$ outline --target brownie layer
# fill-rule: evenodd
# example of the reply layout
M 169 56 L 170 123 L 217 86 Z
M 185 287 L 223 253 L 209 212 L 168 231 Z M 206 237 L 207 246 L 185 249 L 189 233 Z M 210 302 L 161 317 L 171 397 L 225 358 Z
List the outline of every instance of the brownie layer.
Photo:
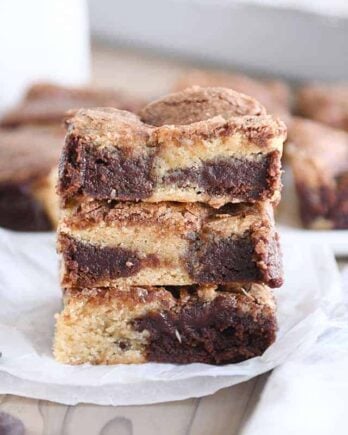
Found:
M 288 159 L 292 168 L 299 199 L 300 213 L 303 223 L 307 227 L 318 229 L 348 229 L 348 183 L 347 179 L 348 169 L 348 134 L 343 131 L 331 128 L 313 121 L 298 118 L 293 121 L 290 131 L 290 142 L 287 148 Z
M 128 113 L 110 109 L 98 109 L 78 112 L 69 122 L 69 128 L 61 160 L 59 190 L 64 201 L 81 196 L 99 199 L 115 199 L 125 201 L 142 200 L 148 202 L 175 201 L 186 202 L 205 202 L 217 207 L 229 202 L 252 202 L 268 199 L 278 201 L 280 192 L 280 161 L 283 143 L 286 133 L 284 124 L 263 113 L 264 109 L 253 100 L 229 90 L 204 90 L 194 88 L 151 104 L 141 112 L 142 119 Z M 165 122 L 178 122 L 169 125 Z
M 229 288 L 218 286 L 186 287 L 146 287 L 106 288 L 77 290 L 73 289 L 65 291 L 64 309 L 57 317 L 54 351 L 55 358 L 61 362 L 71 364 L 89 363 L 94 364 L 139 363 L 151 361 L 183 364 L 197 362 L 215 364 L 234 363 L 260 355 L 274 342 L 277 328 L 273 295 L 269 288 L 255 284 L 244 288 L 240 286 Z
M 155 204 L 113 203 L 102 201 L 94 201 L 80 204 L 76 207 L 64 210 L 59 228 L 58 249 L 62 257 L 62 287 L 118 285 L 122 283 L 132 285 L 176 285 L 241 282 L 263 282 L 272 287 L 279 287 L 282 283 L 281 255 L 279 248 L 278 236 L 274 229 L 273 210 L 269 204 L 243 205 L 230 205 L 217 210 L 207 206 L 196 204 L 189 205 L 169 203 Z

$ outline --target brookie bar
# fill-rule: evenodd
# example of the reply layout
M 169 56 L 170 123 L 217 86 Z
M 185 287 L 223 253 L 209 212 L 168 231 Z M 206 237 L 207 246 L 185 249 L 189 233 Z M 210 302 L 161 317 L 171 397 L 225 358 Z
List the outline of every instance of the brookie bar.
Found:
M 344 131 L 335 129 L 313 121 L 299 118 L 294 118 L 289 131 L 289 143 L 286 150 L 289 162 L 292 168 L 299 199 L 301 217 L 305 226 L 316 229 L 348 229 L 348 134 Z
M 61 124 L 68 111 L 76 110 L 82 107 L 86 108 L 103 106 L 114 107 L 124 110 L 137 111 L 144 105 L 143 101 L 135 98 L 128 97 L 112 89 L 100 89 L 91 87 L 79 88 L 72 88 L 46 83 L 39 83 L 32 86 L 27 92 L 23 100 L 15 107 L 6 113 L 0 121 L 0 125 L 4 127 L 16 127 L 30 124 L 34 125 Z
M 64 202 L 81 197 L 130 201 L 158 202 L 163 201 L 204 202 L 218 208 L 228 202 L 254 202 L 264 200 L 278 201 L 280 194 L 280 163 L 282 148 L 286 135 L 286 127 L 282 122 L 265 113 L 265 109 L 252 98 L 224 88 L 200 88 L 196 87 L 169 96 L 150 104 L 141 111 L 139 117 L 131 113 L 110 108 L 81 110 L 68 122 L 68 131 L 60 165 L 59 193 Z
M 320 84 L 316 84 L 303 86 L 298 92 L 297 97 L 297 107 L 298 113 L 304 116 L 336 128 L 342 129 L 348 131 L 348 83 L 335 84 L 337 85 L 331 84 L 326 85 Z
M 278 236 L 274 229 L 273 208 L 269 203 L 259 203 L 254 205 L 236 204 L 229 204 L 217 210 L 203 204 L 160 203 L 161 204 L 97 201 L 89 201 L 63 210 L 58 231 L 58 249 L 62 257 L 62 287 L 104 287 L 123 284 L 134 285 L 179 285 L 216 283 L 221 284 L 235 282 L 263 282 L 272 287 L 279 287 L 282 283 L 281 256 L 279 250 Z
M 24 127 L 16 130 L 0 129 L 0 226 L 13 230 L 24 231 L 47 231 L 56 227 L 58 219 L 58 199 L 55 192 L 55 187 L 57 176 L 57 165 L 61 149 L 63 134 L 60 129 Z
M 275 304 L 271 290 L 264 286 L 254 284 L 247 287 L 238 286 L 227 288 L 219 286 L 191 287 L 137 287 L 66 290 L 64 297 L 64 309 L 57 317 L 54 351 L 55 358 L 62 363 L 75 364 L 91 363 L 96 364 L 142 363 L 151 361 L 182 364 L 194 362 L 220 364 L 239 362 L 262 354 L 275 340 L 277 325 L 275 311 Z

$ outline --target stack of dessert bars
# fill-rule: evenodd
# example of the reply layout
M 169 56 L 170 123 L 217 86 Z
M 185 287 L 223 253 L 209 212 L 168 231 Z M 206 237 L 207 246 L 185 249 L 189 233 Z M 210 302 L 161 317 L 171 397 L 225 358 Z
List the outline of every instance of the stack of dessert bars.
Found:
M 64 293 L 64 309 L 57 317 L 54 353 L 58 361 L 70 364 L 105 364 L 154 362 L 223 364 L 241 361 L 262 354 L 275 339 L 277 327 L 275 304 L 271 288 L 282 286 L 282 269 L 278 236 L 274 228 L 273 207 L 279 202 L 282 146 L 286 136 L 286 129 L 283 122 L 267 114 L 263 106 L 254 99 L 225 88 L 204 88 L 194 87 L 163 98 L 148 105 L 138 115 L 110 108 L 81 109 L 68 122 L 66 139 L 60 163 L 58 188 L 61 204 L 61 213 L 58 231 L 58 248 L 61 258 L 61 280 Z

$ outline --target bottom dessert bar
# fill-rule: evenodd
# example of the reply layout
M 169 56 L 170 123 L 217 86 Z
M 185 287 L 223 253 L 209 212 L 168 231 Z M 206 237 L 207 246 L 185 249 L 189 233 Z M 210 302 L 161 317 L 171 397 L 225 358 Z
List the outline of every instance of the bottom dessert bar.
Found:
M 151 362 L 179 363 L 180 364 L 197 362 L 215 364 L 235 363 L 260 355 L 274 342 L 277 328 L 275 303 L 271 289 L 262 285 L 254 284 L 248 287 L 237 286 L 139 287 L 119 287 L 92 289 L 69 289 L 64 292 L 64 309 L 57 317 L 54 351 L 55 358 L 60 362 L 70 364 L 125 364 Z

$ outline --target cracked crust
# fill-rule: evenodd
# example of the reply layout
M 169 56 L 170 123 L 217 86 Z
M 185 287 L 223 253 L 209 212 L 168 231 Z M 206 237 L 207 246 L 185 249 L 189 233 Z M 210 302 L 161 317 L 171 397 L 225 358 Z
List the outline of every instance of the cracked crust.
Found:
M 196 85 L 203 87 L 219 86 L 232 89 L 236 91 L 253 97 L 263 105 L 269 113 L 280 117 L 282 120 L 287 121 L 290 116 L 289 104 L 290 98 L 290 92 L 289 88 L 284 82 L 277 80 L 259 80 L 251 78 L 246 75 L 213 71 L 193 70 L 187 72 L 180 78 L 174 86 L 174 91 L 180 91 L 188 87 Z
M 95 364 L 141 363 L 149 361 L 180 363 L 200 362 L 218 364 L 223 364 L 241 361 L 262 354 L 275 339 L 276 329 L 275 303 L 271 290 L 264 286 L 255 284 L 245 288 L 239 285 L 227 287 L 214 285 L 197 287 L 120 287 L 65 290 L 64 309 L 57 317 L 54 351 L 55 358 L 61 362 L 71 364 L 90 363 Z
M 266 115 L 266 109 L 254 99 L 243 94 L 234 91 L 230 89 L 216 87 L 214 88 L 204 88 L 196 86 L 171 94 L 147 105 L 139 114 L 140 118 L 146 123 L 153 126 L 174 125 L 186 125 L 220 116 L 226 120 L 238 116 L 253 116 Z

